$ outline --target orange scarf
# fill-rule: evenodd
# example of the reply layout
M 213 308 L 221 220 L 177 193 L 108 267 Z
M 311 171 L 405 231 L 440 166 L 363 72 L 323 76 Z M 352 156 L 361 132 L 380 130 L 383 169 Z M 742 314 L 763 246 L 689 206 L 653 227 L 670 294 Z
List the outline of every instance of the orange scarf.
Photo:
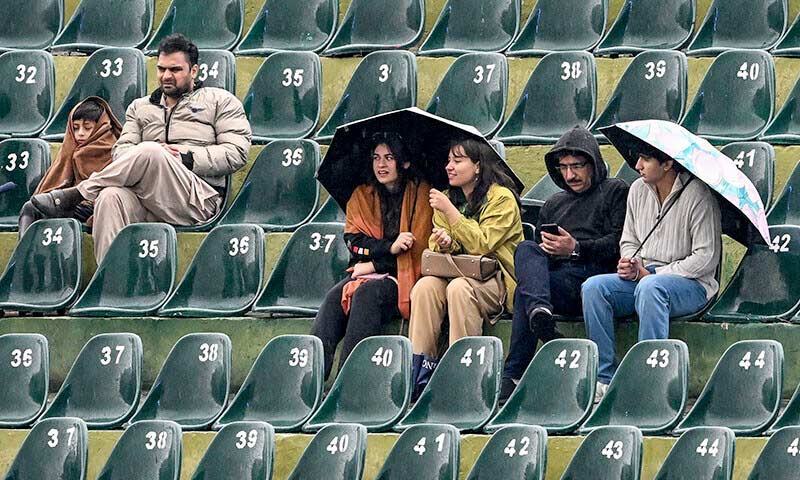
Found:
M 408 182 L 403 197 L 400 221 L 400 232 L 410 231 L 416 239 L 411 249 L 397 256 L 398 308 L 404 319 L 408 319 L 410 315 L 410 291 L 421 275 L 421 262 L 422 252 L 427 246 L 432 229 L 432 211 L 429 201 L 430 186 L 424 182 Z M 383 238 L 383 228 L 379 197 L 372 185 L 361 185 L 354 191 L 349 200 L 346 209 L 347 215 L 345 233 L 361 233 L 377 239 Z

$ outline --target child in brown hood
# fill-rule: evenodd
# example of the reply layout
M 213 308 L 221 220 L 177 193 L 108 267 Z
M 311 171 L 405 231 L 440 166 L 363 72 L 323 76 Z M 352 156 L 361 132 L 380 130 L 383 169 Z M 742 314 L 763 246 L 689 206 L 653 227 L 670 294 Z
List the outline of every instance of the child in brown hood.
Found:
M 98 97 L 89 97 L 74 107 L 70 115 L 63 144 L 55 160 L 47 171 L 34 194 L 45 193 L 55 189 L 71 187 L 86 179 L 93 173 L 101 170 L 112 161 L 111 151 L 121 132 L 121 126 L 106 101 Z M 19 218 L 19 233 L 21 237 L 26 229 L 35 221 L 46 217 L 29 201 L 22 206 Z M 73 217 L 88 224 L 93 213 L 93 203 L 88 200 L 76 206 Z

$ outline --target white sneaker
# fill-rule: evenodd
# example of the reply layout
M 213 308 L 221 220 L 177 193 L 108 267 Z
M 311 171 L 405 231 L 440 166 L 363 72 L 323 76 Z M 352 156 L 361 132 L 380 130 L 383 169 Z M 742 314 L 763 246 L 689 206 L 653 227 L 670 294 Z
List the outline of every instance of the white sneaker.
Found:
M 608 389 L 609 384 L 604 384 L 600 382 L 596 382 L 596 389 L 594 399 L 594 403 L 596 404 L 600 402 L 605 395 Z

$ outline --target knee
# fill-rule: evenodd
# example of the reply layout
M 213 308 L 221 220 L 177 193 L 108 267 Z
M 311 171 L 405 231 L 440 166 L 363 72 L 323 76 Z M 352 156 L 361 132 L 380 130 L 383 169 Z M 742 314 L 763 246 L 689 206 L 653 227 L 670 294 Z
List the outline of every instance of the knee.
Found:
M 422 276 L 416 283 L 412 289 L 410 296 L 412 304 L 417 301 L 424 301 L 427 299 L 432 298 L 435 289 L 440 280 L 436 277 Z
M 379 281 L 368 281 L 358 286 L 358 287 L 353 294 L 352 298 L 353 302 L 375 302 L 378 298 L 380 290 Z
M 448 284 L 446 290 L 446 296 L 449 303 L 467 298 L 472 295 L 472 285 L 463 277 L 452 279 Z
M 534 256 L 545 256 L 546 254 L 542 249 L 536 242 L 529 240 L 525 240 L 520 243 L 515 251 L 515 263 L 522 261 Z
M 607 290 L 604 283 L 602 276 L 598 275 L 591 277 L 584 281 L 581 287 L 581 295 L 584 300 L 605 296 Z
M 634 294 L 637 304 L 654 300 L 663 302 L 667 302 L 669 299 L 669 292 L 657 276 L 658 275 L 647 275 L 639 281 L 635 289 Z

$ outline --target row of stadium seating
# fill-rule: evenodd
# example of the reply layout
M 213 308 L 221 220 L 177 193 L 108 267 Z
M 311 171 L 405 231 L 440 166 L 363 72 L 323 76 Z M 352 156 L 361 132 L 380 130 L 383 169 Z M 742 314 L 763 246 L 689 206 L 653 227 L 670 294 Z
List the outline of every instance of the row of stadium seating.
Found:
M 142 48 L 148 53 L 153 54 L 160 40 L 170 33 L 183 32 L 201 48 L 232 50 L 241 55 L 266 55 L 278 50 L 313 51 L 329 55 L 363 54 L 387 48 L 410 48 L 417 44 L 423 35 L 426 13 L 425 0 L 352 0 L 338 29 L 338 0 L 309 0 L 303 1 L 265 0 L 250 30 L 243 36 L 245 0 L 207 0 L 202 9 L 196 9 L 193 0 L 173 0 L 166 15 L 150 39 L 154 16 L 154 0 L 118 0 L 109 5 L 108 0 L 82 0 L 62 31 L 64 0 L 26 0 L 20 16 L 1 24 L 0 49 L 50 48 L 55 52 L 90 52 L 105 46 Z M 540 56 L 552 51 L 593 50 L 599 55 L 635 53 L 647 48 L 676 49 L 686 46 L 689 55 L 714 56 L 730 48 L 774 49 L 776 55 L 797 56 L 800 52 L 800 21 L 796 20 L 787 30 L 788 0 L 715 0 L 695 34 L 696 0 L 638 0 L 625 2 L 616 20 L 606 33 L 609 0 L 538 0 L 522 29 L 522 0 L 449 0 L 443 7 L 437 21 L 419 48 L 419 54 L 434 56 L 457 55 L 471 51 L 502 52 L 515 56 Z M 20 0 L 4 0 L 0 4 L 5 11 L 11 11 Z M 764 20 L 743 23 L 742 18 Z

